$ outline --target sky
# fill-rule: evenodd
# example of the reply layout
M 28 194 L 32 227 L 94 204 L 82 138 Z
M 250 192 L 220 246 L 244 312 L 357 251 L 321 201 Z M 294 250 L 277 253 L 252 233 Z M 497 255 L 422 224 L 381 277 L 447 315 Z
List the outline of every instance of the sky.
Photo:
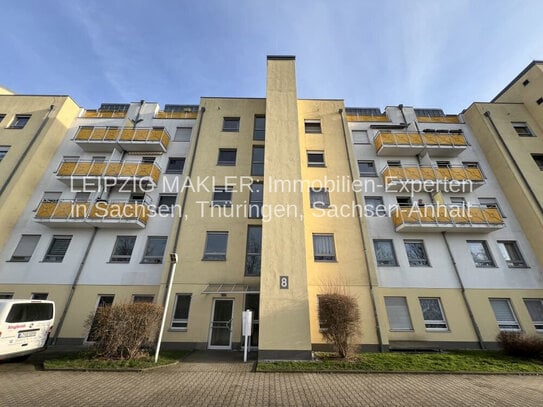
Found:
M 539 0 L 244 0 L 124 0 L 95 1 L 89 0 L 19 0 L 4 5 L 0 14 L 0 84 L 20 94 L 68 94 L 82 107 L 93 109 L 104 103 L 123 103 L 142 100 L 167 104 L 197 104 L 201 96 L 234 97 L 265 97 L 267 55 L 292 55 L 296 57 L 298 98 L 344 99 L 347 107 L 380 107 L 402 104 L 422 108 L 442 108 L 447 113 L 458 113 L 475 101 L 489 101 L 533 60 L 543 60 L 543 1 Z

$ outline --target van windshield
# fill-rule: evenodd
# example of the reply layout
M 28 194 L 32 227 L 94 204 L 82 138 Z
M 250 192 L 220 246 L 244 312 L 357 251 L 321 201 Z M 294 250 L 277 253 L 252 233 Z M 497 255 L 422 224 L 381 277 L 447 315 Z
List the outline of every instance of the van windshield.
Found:
M 11 309 L 6 319 L 6 322 L 11 323 L 31 322 L 33 321 L 48 320 L 52 319 L 53 315 L 53 304 L 49 303 L 21 303 L 19 304 L 13 304 Z

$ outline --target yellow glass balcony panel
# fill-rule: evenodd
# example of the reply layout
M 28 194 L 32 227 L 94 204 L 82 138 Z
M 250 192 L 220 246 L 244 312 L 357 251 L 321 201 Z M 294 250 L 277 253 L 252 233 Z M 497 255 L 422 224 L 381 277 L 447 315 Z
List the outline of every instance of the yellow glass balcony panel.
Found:
M 387 116 L 385 115 L 374 116 L 368 115 L 347 115 L 347 120 L 350 121 L 365 121 L 384 122 L 388 122 L 389 120 Z
M 470 222 L 469 216 L 469 212 L 467 208 L 458 206 L 459 207 L 452 207 L 450 211 L 452 220 L 457 224 L 469 224 Z
M 116 127 L 108 127 L 106 130 L 104 138 L 104 140 L 113 141 L 117 140 L 117 139 L 119 135 L 120 129 Z
M 439 143 L 437 136 L 435 133 L 424 134 L 424 141 L 425 141 L 427 145 L 438 145 Z
M 133 138 L 131 138 L 135 141 L 148 141 L 149 131 L 148 129 L 135 129 L 137 130 L 133 131 Z
M 459 146 L 463 146 L 467 145 L 466 139 L 465 138 L 463 134 L 453 134 L 451 137 L 454 144 L 454 145 Z
M 498 209 L 496 208 L 483 208 L 483 212 L 485 217 L 488 222 L 488 223 L 495 224 L 501 224 L 503 223 L 503 219 Z
M 72 214 L 73 202 L 61 202 L 59 201 L 51 216 L 52 219 L 67 219 L 72 217 Z
M 452 144 L 452 139 L 450 135 L 446 134 L 437 134 L 436 139 L 437 137 L 438 143 L 439 145 L 444 146 L 451 146 Z
M 93 128 L 91 127 L 81 127 L 76 135 L 76 140 L 89 140 L 91 135 L 93 131 Z
M 434 169 L 437 177 L 437 179 L 444 180 L 448 180 L 452 179 L 452 177 L 451 170 L 448 168 L 439 167 Z
M 420 173 L 423 180 L 435 180 L 436 178 L 436 176 L 433 168 L 431 167 L 420 167 Z
M 404 175 L 403 179 L 414 180 L 419 180 L 421 179 L 421 175 L 419 167 L 404 167 L 403 169 Z
M 376 151 L 379 151 L 383 145 L 383 137 L 380 133 L 374 140 L 374 144 Z
M 154 164 L 150 163 L 140 163 L 140 164 L 136 166 L 135 171 L 136 176 L 140 177 L 149 176 L 151 175 L 154 167 Z
M 169 112 L 159 111 L 156 116 L 157 119 L 193 119 L 197 118 L 197 112 Z
M 109 164 L 108 162 L 107 168 L 104 175 L 114 177 L 118 176 L 121 170 L 122 163 L 118 163 L 110 162 Z
M 57 202 L 42 202 L 39 206 L 36 213 L 36 218 L 50 218 L 54 211 L 57 205 Z
M 465 168 L 466 177 L 471 180 L 474 181 L 483 181 L 484 179 L 483 175 L 480 169 L 476 168 Z
M 102 162 L 92 162 L 89 169 L 88 174 L 88 175 L 93 176 L 102 176 L 106 167 L 106 163 Z
M 133 177 L 140 174 L 136 174 L 138 170 L 138 163 L 123 163 L 122 166 L 119 176 L 124 177 Z
M 92 163 L 90 162 L 84 162 L 78 161 L 80 162 L 77 162 L 72 174 L 70 175 L 77 176 L 85 176 L 89 175 Z
M 460 122 L 459 118 L 455 115 L 447 115 L 445 116 L 435 117 L 421 116 L 417 116 L 417 121 L 423 123 L 428 123 L 432 122 L 439 123 L 460 123 Z
M 404 145 L 409 145 L 410 143 L 410 141 L 409 134 L 405 133 L 396 133 L 395 135 L 394 133 L 396 145 L 397 144 Z
M 89 140 L 97 141 L 101 141 L 104 140 L 107 130 L 107 128 L 99 127 L 95 127 L 97 128 L 94 128 L 90 136 Z
M 388 178 L 405 179 L 404 171 L 403 168 L 399 167 L 387 167 L 383 173 L 383 174 L 386 180 Z
M 415 145 L 422 145 L 423 143 L 423 139 L 421 135 L 416 133 L 409 133 L 409 138 L 410 144 Z
M 450 170 L 450 172 L 452 179 L 457 180 L 464 180 L 468 179 L 465 169 L 462 167 L 451 167 Z
M 471 224 L 472 223 L 479 224 L 483 224 L 487 223 L 485 218 L 484 213 L 482 208 L 472 208 L 474 207 L 468 209 L 470 210 L 468 211 Z
M 76 166 L 76 162 L 62 162 L 57 171 L 57 175 L 60 176 L 68 176 L 72 175 Z

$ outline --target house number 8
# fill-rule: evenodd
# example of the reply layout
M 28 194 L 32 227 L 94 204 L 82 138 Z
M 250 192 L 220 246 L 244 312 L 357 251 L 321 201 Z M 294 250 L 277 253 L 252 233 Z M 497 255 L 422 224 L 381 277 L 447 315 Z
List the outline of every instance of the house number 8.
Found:
M 280 276 L 280 289 L 288 289 L 289 287 L 289 283 L 288 276 Z

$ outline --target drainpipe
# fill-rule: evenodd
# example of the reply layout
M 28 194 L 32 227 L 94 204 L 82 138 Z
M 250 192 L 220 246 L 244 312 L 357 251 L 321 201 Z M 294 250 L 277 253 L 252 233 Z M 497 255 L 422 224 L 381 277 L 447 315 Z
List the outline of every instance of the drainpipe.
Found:
M 453 265 L 454 270 L 459 284 L 461 288 L 462 295 L 473 327 L 474 329 L 478 340 L 479 346 L 484 351 L 486 348 L 484 344 L 480 330 L 478 325 L 473 314 L 470 304 L 467 297 L 465 288 L 455 260 L 446 236 L 446 232 L 442 232 L 442 236 L 444 241 L 447 248 L 448 253 Z
M 502 146 L 506 152 L 508 157 L 513 164 L 516 170 L 520 176 L 523 181 L 524 185 L 528 190 L 532 198 L 536 204 L 542 214 L 543 214 L 543 208 L 541 204 L 535 194 L 528 181 L 525 177 L 518 164 L 514 158 L 511 152 L 494 122 L 491 116 L 491 111 L 485 111 L 483 116 L 487 117 L 493 129 L 501 143 Z
M 194 145 L 189 161 L 189 167 L 186 175 L 189 179 L 192 174 L 194 159 L 198 145 L 201 128 L 204 116 L 206 110 L 204 106 L 200 108 L 201 113 L 197 131 L 195 136 Z M 172 253 L 176 253 L 177 248 L 182 227 L 183 215 L 184 210 L 187 200 L 188 190 L 183 192 L 183 196 L 181 204 L 181 215 L 178 223 L 172 248 Z M 163 305 L 167 305 L 166 304 L 168 293 L 171 289 L 173 282 L 169 280 L 168 285 L 164 294 Z M 164 313 L 168 312 L 165 308 Z
M 60 318 L 58 324 L 55 334 L 52 341 L 52 345 L 56 345 L 59 335 L 64 323 L 68 310 L 70 306 L 77 286 L 85 264 L 89 253 L 96 236 L 98 228 L 94 226 L 91 238 L 83 256 L 82 260 L 79 266 L 75 277 L 70 290 L 67 300 Z
M 365 265 L 369 276 L 368 282 L 369 280 L 370 295 L 373 313 L 376 326 L 375 326 L 378 342 L 380 352 L 384 352 L 382 333 L 380 326 L 378 313 L 376 303 L 376 296 L 375 289 L 377 284 L 377 280 L 370 266 L 368 259 L 368 252 L 364 234 L 364 226 L 362 219 L 363 214 L 359 212 L 362 205 L 362 203 L 357 193 L 353 192 L 355 196 L 356 206 L 358 214 L 358 218 L 363 248 Z M 348 142 L 348 137 L 346 131 L 346 125 L 343 113 L 343 109 L 339 109 L 338 114 L 340 115 L 343 127 L 344 143 L 348 159 L 351 179 L 354 180 L 354 174 L 352 166 L 353 160 L 350 153 Z
M 0 198 L 5 191 L 19 168 L 25 160 L 29 152 L 39 137 L 46 124 L 47 124 L 50 117 L 50 115 L 55 108 L 54 99 L 53 100 L 53 104 L 50 105 L 49 109 L 45 115 L 42 122 L 34 135 L 25 149 L 22 155 L 20 160 L 18 160 L 15 166 L 8 176 L 4 184 L 0 189 Z

